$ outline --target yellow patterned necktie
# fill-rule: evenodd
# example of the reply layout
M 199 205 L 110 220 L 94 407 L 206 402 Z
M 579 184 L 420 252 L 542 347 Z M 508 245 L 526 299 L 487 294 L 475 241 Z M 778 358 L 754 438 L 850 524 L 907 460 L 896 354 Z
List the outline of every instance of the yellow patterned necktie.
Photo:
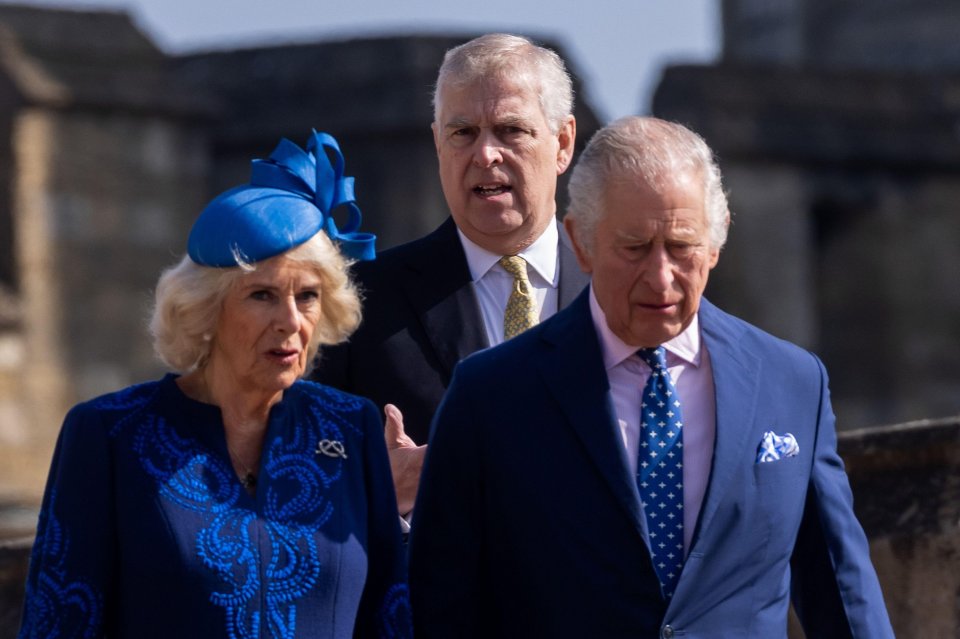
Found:
M 509 339 L 538 323 L 539 315 L 531 284 L 528 278 L 526 261 L 521 257 L 515 256 L 503 256 L 499 261 L 500 265 L 514 277 L 514 285 L 506 306 L 504 316 L 504 340 Z

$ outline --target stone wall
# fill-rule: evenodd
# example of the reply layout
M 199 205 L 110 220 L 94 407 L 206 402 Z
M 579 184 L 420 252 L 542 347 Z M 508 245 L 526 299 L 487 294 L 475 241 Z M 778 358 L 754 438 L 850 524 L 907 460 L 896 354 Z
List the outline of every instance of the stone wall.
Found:
M 0 499 L 37 500 L 42 489 L 52 447 L 65 412 L 74 402 L 161 374 L 162 366 L 154 358 L 146 328 L 151 291 L 161 270 L 182 255 L 185 231 L 206 199 L 209 153 L 206 138 L 188 124 L 157 116 L 83 110 L 68 112 L 33 107 L 19 112 L 14 129 L 12 154 L 16 160 L 12 202 L 19 287 L 19 329 L 4 332 L 7 351 L 0 373 Z
M 960 636 L 960 542 L 960 417 L 938 420 L 926 420 L 883 427 L 862 429 L 840 433 L 838 448 L 844 460 L 854 495 L 856 512 L 870 540 L 871 557 L 879 578 L 896 636 L 906 638 L 920 637 L 953 638 Z M 790 639 L 800 639 L 805 636 L 793 618 L 790 629 Z
M 960 5 L 952 0 L 763 0 L 722 0 L 722 19 L 724 36 L 723 57 L 726 62 L 740 64 L 771 64 L 823 68 L 913 70 L 957 70 L 960 66 L 960 49 L 955 36 L 960 28 Z
M 871 552 L 898 637 L 956 637 L 960 626 L 960 507 L 960 418 L 928 420 L 876 429 L 866 429 L 845 433 L 840 444 L 856 499 L 857 514 L 871 538 Z

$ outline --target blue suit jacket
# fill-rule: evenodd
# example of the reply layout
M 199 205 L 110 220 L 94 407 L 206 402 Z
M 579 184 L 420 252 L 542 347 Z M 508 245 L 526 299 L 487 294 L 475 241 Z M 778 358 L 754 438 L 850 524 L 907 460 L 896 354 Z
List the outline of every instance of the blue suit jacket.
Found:
M 677 590 L 669 606 L 662 599 L 650 562 L 645 521 L 609 399 L 607 379 L 585 292 L 566 310 L 514 340 L 466 359 L 459 367 L 436 417 L 416 508 L 411 545 L 411 583 L 416 631 L 422 637 L 656 637 L 667 624 L 679 638 L 784 638 L 791 593 L 809 638 L 856 637 L 875 639 L 893 636 L 863 531 L 854 516 L 848 481 L 838 454 L 825 370 L 817 357 L 720 311 L 704 299 L 699 315 L 704 344 L 710 355 L 716 391 L 717 434 L 711 475 L 690 550 Z M 773 463 L 756 464 L 757 447 L 765 431 L 795 434 L 801 453 Z

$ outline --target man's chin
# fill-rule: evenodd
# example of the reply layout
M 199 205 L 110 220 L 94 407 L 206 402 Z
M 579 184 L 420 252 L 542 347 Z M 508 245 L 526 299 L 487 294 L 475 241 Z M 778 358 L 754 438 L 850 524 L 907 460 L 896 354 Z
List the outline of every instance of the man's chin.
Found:
M 683 329 L 682 325 L 673 322 L 667 323 L 655 323 L 645 322 L 640 325 L 632 326 L 630 332 L 630 339 L 622 341 L 638 348 L 650 348 L 658 346 L 669 341 L 679 335 Z
M 512 207 L 490 202 L 482 202 L 472 211 L 469 217 L 471 224 L 489 234 L 507 234 L 523 225 L 525 220 L 523 213 Z
M 533 232 L 526 220 L 516 211 L 501 211 L 494 213 L 487 213 L 471 216 L 468 228 L 458 225 L 467 237 L 476 244 L 486 249 L 503 254 L 513 254 L 501 251 L 508 247 L 519 246 L 521 250 L 531 243 L 530 237 Z

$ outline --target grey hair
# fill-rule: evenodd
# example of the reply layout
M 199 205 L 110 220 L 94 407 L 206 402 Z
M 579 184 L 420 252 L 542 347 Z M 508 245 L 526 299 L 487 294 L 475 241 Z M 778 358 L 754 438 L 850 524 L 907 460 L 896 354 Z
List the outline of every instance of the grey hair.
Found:
M 441 89 L 445 87 L 464 87 L 488 78 L 506 78 L 529 88 L 538 95 L 540 107 L 553 133 L 558 133 L 565 120 L 572 114 L 574 102 L 572 80 L 560 56 L 553 51 L 538 45 L 524 37 L 507 34 L 488 34 L 476 38 L 447 51 L 439 71 L 433 97 L 434 119 L 439 125 Z
M 726 242 L 729 218 L 728 203 L 721 182 L 721 174 L 713 153 L 702 137 L 682 125 L 650 117 L 631 116 L 616 120 L 593 135 L 574 168 L 568 186 L 570 201 L 567 213 L 580 226 L 584 247 L 591 251 L 594 231 L 603 212 L 605 186 L 614 179 L 641 180 L 649 187 L 658 189 L 686 178 L 702 178 L 705 211 L 711 248 L 721 250 Z
M 223 302 L 230 290 L 244 277 L 257 270 L 257 262 L 246 262 L 242 266 L 223 268 L 200 266 L 185 255 L 179 263 L 164 271 L 158 280 L 150 326 L 155 351 L 159 358 L 176 372 L 185 373 L 203 366 L 208 359 Z M 321 278 L 321 316 L 308 345 L 308 362 L 313 362 L 320 345 L 335 344 L 346 340 L 359 325 L 361 318 L 361 306 L 358 292 L 348 273 L 349 263 L 323 231 L 318 233 L 311 239 L 283 254 L 287 258 L 313 269 Z

